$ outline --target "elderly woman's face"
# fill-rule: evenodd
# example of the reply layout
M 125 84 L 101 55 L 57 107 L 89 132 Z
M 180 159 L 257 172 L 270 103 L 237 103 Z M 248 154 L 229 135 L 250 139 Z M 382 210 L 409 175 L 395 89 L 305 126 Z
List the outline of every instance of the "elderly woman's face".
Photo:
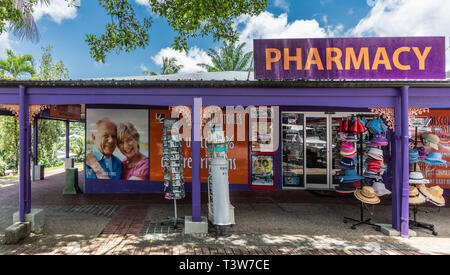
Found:
M 139 151 L 138 144 L 138 140 L 137 140 L 132 136 L 127 133 L 124 133 L 121 140 L 119 142 L 119 148 L 122 154 L 128 158 L 126 159 L 130 159 L 137 155 Z

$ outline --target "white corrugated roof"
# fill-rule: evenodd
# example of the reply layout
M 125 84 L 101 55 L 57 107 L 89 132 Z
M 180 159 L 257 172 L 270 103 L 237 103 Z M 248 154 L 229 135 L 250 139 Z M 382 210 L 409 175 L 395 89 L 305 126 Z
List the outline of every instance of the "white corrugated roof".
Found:
M 243 81 L 250 80 L 254 80 L 254 73 L 245 71 L 228 71 L 224 72 L 209 72 L 187 73 L 182 73 L 162 75 L 146 76 L 134 76 L 112 77 L 99 78 L 85 79 L 86 80 L 173 80 L 171 81 L 180 80 L 215 80 L 220 81 L 227 80 L 231 81 L 236 80 Z

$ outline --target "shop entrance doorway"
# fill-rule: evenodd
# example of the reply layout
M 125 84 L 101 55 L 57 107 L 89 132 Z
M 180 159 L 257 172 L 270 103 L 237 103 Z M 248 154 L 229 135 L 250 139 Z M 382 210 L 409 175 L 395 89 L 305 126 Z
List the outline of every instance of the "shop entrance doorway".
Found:
M 337 171 L 341 169 L 338 165 L 340 161 L 341 157 L 339 153 L 337 134 L 339 129 L 340 122 L 353 114 L 345 112 L 315 112 L 311 113 L 286 111 L 288 112 L 281 112 L 282 124 L 282 165 L 283 189 L 288 189 L 293 188 L 300 189 L 323 190 L 333 190 L 338 183 L 337 177 L 334 177 Z

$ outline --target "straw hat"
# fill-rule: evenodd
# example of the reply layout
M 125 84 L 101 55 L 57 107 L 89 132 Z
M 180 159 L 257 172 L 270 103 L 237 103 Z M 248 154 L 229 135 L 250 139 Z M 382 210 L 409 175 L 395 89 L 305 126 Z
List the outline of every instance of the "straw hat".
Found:
M 413 186 L 410 186 L 409 189 L 409 204 L 414 205 L 422 204 L 426 202 L 426 198 L 418 191 L 417 187 Z
M 429 146 L 434 149 L 439 150 L 438 143 L 439 145 L 440 139 L 437 135 L 436 135 L 429 133 L 423 133 L 421 136 L 422 140 L 423 138 L 423 143 L 427 146 Z
M 428 179 L 425 179 L 422 173 L 417 171 L 414 171 L 409 173 L 409 183 L 412 184 L 426 184 L 430 183 Z
M 429 202 L 437 206 L 444 206 L 445 204 L 445 200 L 443 196 L 443 190 L 442 188 L 438 186 L 434 186 L 429 188 L 424 187 L 426 186 L 422 186 L 419 188 L 419 192 L 425 196 Z
M 364 203 L 371 204 L 378 204 L 380 201 L 379 197 L 376 194 L 373 188 L 369 186 L 363 186 L 362 189 L 360 189 L 354 192 L 355 197 L 359 200 Z

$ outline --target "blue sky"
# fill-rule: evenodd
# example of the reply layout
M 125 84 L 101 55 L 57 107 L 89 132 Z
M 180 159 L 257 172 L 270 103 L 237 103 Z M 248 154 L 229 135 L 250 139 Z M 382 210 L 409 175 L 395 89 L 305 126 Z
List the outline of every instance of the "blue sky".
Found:
M 262 14 L 255 17 L 243 16 L 235 21 L 241 33 L 239 41 L 247 43 L 247 49 L 252 50 L 252 38 L 280 38 L 374 36 L 450 36 L 450 0 L 276 0 L 269 0 L 269 8 Z M 162 56 L 173 56 L 184 66 L 181 73 L 202 71 L 196 64 L 210 62 L 206 54 L 208 48 L 218 48 L 221 43 L 214 43 L 210 37 L 193 39 L 188 42 L 191 49 L 189 54 L 173 51 L 170 47 L 175 33 L 168 27 L 165 19 L 154 16 L 145 4 L 146 0 L 130 0 L 133 4 L 138 17 L 142 18 L 152 15 L 153 19 L 149 45 L 144 49 L 138 49 L 132 52 L 111 53 L 107 56 L 105 65 L 97 63 L 89 56 L 89 48 L 85 40 L 86 33 L 98 34 L 104 33 L 104 27 L 108 22 L 108 18 L 96 0 L 79 0 L 81 6 L 77 9 L 67 7 L 67 2 L 63 0 L 52 0 L 50 7 L 38 7 L 34 13 L 41 37 L 40 42 L 36 44 L 19 40 L 11 34 L 0 35 L 0 57 L 5 57 L 5 48 L 11 48 L 18 54 L 31 54 L 39 61 L 42 46 L 52 45 L 54 59 L 63 61 L 69 69 L 71 79 L 143 75 L 143 69 L 148 69 L 159 73 Z

